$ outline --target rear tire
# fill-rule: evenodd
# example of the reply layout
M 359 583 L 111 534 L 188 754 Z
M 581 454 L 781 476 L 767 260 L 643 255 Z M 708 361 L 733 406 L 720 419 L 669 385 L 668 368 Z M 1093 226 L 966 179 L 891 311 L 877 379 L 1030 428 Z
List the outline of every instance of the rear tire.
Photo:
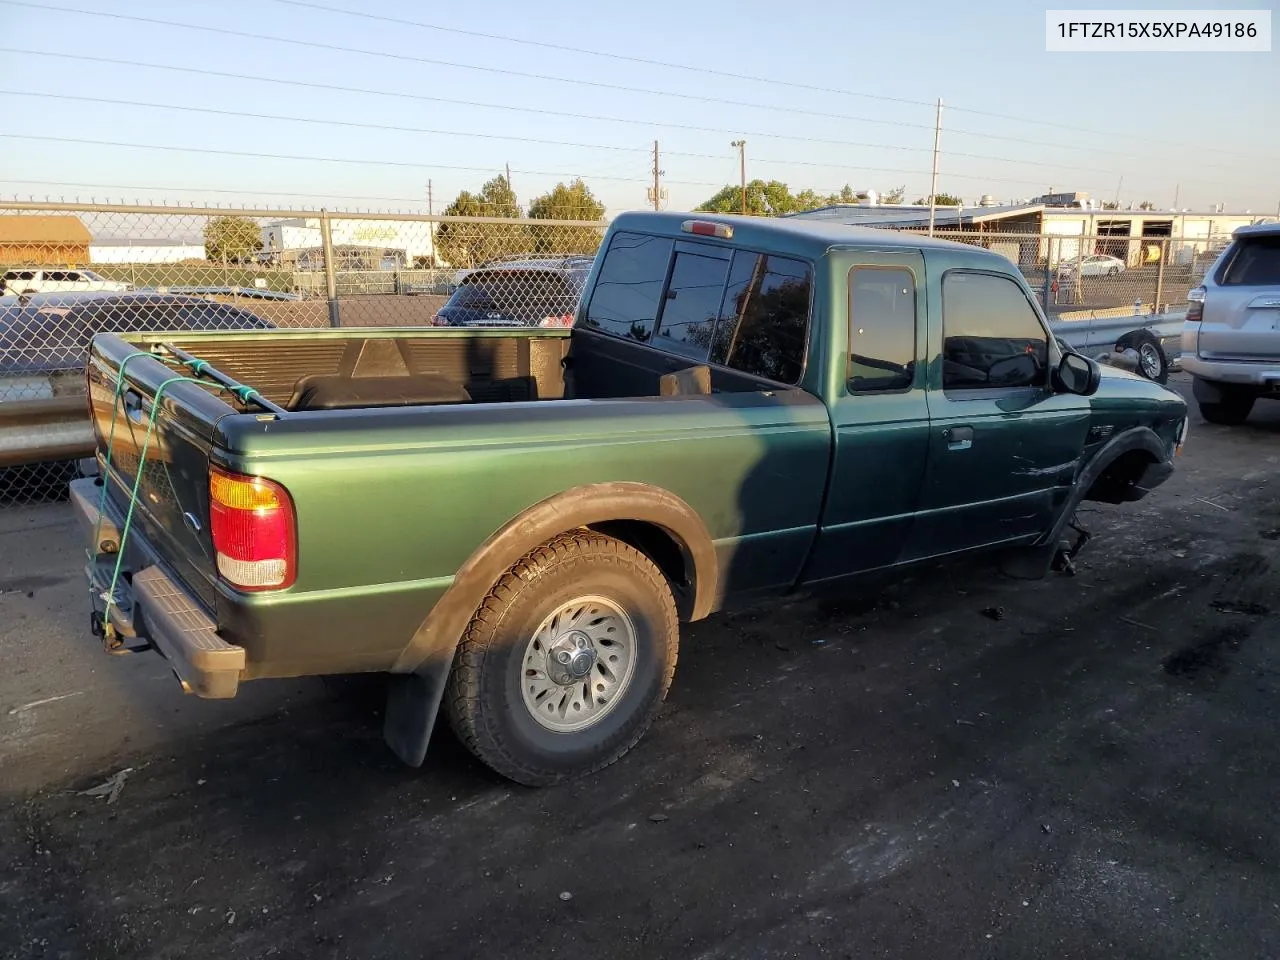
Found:
M 1217 402 L 1199 402 L 1198 407 L 1203 418 L 1208 422 L 1213 424 L 1233 426 L 1243 424 L 1248 417 L 1256 401 L 1256 395 L 1237 391 L 1227 391 L 1224 387 L 1221 392 L 1221 400 Z
M 457 650 L 444 701 L 455 733 L 475 756 L 505 778 L 530 786 L 550 785 L 590 774 L 618 760 L 645 734 L 669 688 L 677 659 L 678 623 L 672 592 L 662 572 L 647 557 L 625 543 L 593 532 L 578 531 L 557 537 L 527 554 L 499 580 L 474 615 Z M 572 666 L 552 659 L 561 654 L 575 653 Z

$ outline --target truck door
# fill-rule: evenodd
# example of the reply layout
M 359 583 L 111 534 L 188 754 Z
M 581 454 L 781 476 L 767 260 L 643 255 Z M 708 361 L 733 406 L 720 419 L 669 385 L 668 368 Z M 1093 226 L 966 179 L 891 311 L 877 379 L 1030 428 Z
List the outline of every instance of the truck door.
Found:
M 1049 331 L 1021 284 L 999 271 L 944 268 L 940 277 L 931 276 L 930 321 L 931 354 L 941 360 L 932 364 L 927 395 L 930 423 L 927 476 L 907 554 L 914 560 L 981 546 L 1032 541 L 1047 530 L 1067 496 L 1085 445 L 1090 408 L 1088 398 L 1053 392 L 1049 372 Z
M 846 311 L 833 311 L 832 343 L 840 370 L 830 405 L 835 441 L 830 480 L 819 536 L 804 579 L 813 582 L 891 565 L 901 559 L 919 498 L 927 460 L 929 423 L 925 390 L 927 325 L 924 304 L 924 261 L 919 251 L 857 252 L 847 272 Z

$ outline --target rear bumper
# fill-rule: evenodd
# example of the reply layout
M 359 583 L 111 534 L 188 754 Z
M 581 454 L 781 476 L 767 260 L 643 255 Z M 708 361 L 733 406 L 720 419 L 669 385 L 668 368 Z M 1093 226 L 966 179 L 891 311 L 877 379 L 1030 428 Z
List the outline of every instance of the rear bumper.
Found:
M 122 651 L 150 647 L 163 655 L 186 690 L 206 699 L 234 698 L 246 664 L 245 648 L 227 643 L 218 636 L 216 624 L 193 598 L 156 564 L 136 570 L 122 569 L 108 614 L 107 597 L 117 560 L 120 540 L 118 517 L 99 513 L 101 488 L 93 478 L 74 481 L 70 486 L 70 499 L 91 551 L 86 573 L 95 632 L 100 632 L 105 615 L 119 638 L 140 641 Z M 92 542 L 96 532 L 99 543 Z
M 1182 369 L 1196 377 L 1208 381 L 1255 388 L 1262 392 L 1280 391 L 1280 360 L 1255 362 L 1220 360 L 1207 360 L 1194 355 L 1185 354 L 1182 359 Z

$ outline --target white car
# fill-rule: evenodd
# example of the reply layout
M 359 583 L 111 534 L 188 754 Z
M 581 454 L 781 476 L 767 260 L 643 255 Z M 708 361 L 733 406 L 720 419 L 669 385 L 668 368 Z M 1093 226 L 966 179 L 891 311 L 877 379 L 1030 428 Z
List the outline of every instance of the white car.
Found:
M 132 289 L 131 284 L 106 279 L 87 269 L 34 269 L 11 269 L 4 272 L 1 293 L 9 295 L 23 295 L 31 293 L 85 292 L 89 291 L 126 292 Z
M 1079 260 L 1063 263 L 1059 268 L 1059 272 L 1067 274 L 1074 274 L 1078 272 L 1080 276 L 1116 276 L 1125 271 L 1126 267 L 1123 260 L 1109 255 L 1096 254 L 1087 256 Z

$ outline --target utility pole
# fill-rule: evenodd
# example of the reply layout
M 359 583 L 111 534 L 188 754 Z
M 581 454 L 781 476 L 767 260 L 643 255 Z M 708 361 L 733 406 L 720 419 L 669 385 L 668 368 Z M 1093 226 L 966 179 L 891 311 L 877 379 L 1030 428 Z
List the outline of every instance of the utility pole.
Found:
M 1121 190 L 1123 182 L 1123 176 L 1120 176 L 1115 197 L 1115 209 L 1119 210 L 1119 205 Z
M 940 139 L 943 103 L 940 97 L 937 101 L 931 182 L 929 205 L 929 215 L 928 234 L 931 238 L 934 234 L 936 206 L 936 198 L 939 167 Z
M 429 258 L 432 266 L 434 266 L 435 260 L 435 247 L 434 249 L 436 224 L 432 221 L 427 223 L 428 233 L 428 242 Z M 433 204 L 433 182 L 429 178 L 427 186 L 427 194 L 428 216 L 434 215 Z
M 1173 207 L 1176 212 L 1179 208 L 1180 184 L 1175 184 L 1175 194 Z
M 731 141 L 731 145 L 739 150 L 740 158 L 740 183 L 741 187 L 740 202 L 740 210 L 741 214 L 746 215 L 747 209 L 746 172 L 745 167 L 745 147 L 746 141 L 742 139 Z
M 660 168 L 660 163 L 659 142 L 655 140 L 653 146 L 653 166 L 652 170 L 653 178 L 653 185 L 651 191 L 651 200 L 655 211 L 660 210 L 661 198 L 661 190 L 660 179 L 664 172 Z

